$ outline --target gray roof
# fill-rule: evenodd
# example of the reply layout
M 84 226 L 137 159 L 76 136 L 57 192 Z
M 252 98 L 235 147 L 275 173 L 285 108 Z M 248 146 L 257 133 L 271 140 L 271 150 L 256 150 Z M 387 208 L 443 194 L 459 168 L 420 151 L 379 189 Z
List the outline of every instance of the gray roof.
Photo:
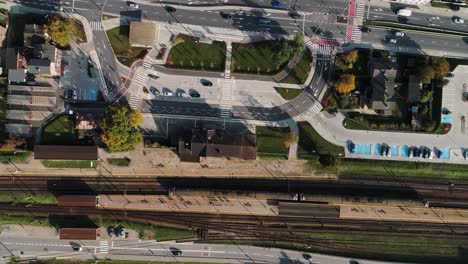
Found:
M 35 74 L 50 74 L 50 67 L 51 61 L 48 59 L 31 59 L 28 64 L 29 66 L 29 72 Z
M 420 98 L 419 80 L 417 76 L 415 75 L 411 75 L 409 76 L 408 87 L 408 93 L 407 100 L 409 103 L 418 102 L 419 102 Z
M 11 82 L 16 82 L 18 83 L 25 82 L 26 76 L 26 69 L 9 69 L 8 72 L 8 81 Z
M 6 68 L 9 69 L 17 69 L 17 63 L 18 65 L 17 58 L 17 53 L 15 48 L 7 48 L 6 51 Z
M 396 101 L 394 96 L 395 94 L 395 81 L 397 70 L 398 65 L 395 57 L 389 57 L 376 58 L 372 59 L 372 63 L 371 66 L 373 70 L 373 73 L 371 81 L 372 93 L 371 104 L 371 108 L 375 110 L 380 110 L 386 115 L 391 115 L 393 110 L 395 110 L 397 106 Z
M 48 44 L 39 44 L 41 45 L 37 45 L 34 51 L 35 51 L 35 56 L 38 58 L 44 59 L 48 59 L 53 62 L 55 62 L 55 59 L 56 47 L 52 45 Z

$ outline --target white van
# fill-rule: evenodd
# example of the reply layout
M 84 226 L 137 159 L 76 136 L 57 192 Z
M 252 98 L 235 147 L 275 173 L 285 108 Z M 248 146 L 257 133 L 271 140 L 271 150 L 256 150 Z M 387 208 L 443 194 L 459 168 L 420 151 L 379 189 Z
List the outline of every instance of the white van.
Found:
M 400 9 L 399 11 L 398 9 L 397 15 L 399 16 L 403 16 L 407 17 L 411 16 L 412 12 L 411 10 L 407 9 Z

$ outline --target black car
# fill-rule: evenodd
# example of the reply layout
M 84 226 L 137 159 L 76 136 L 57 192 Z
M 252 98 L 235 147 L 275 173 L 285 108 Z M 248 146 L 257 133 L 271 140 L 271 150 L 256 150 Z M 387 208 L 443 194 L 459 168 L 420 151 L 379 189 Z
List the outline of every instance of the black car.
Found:
M 167 5 L 166 4 L 165 9 L 168 13 L 175 13 L 176 12 L 176 8 L 173 7 L 169 5 Z
M 148 78 L 149 77 L 153 79 L 158 79 L 159 77 L 153 74 L 148 74 Z
M 72 98 L 73 96 L 73 90 L 71 89 L 69 89 L 67 90 L 66 99 Z
M 297 12 L 290 12 L 289 15 L 290 17 L 296 19 L 298 19 L 302 16 Z
M 189 94 L 191 97 L 196 98 L 200 97 L 200 94 L 197 92 L 193 92 Z
M 200 81 L 203 86 L 207 86 L 209 87 L 213 86 L 213 83 L 210 81 L 205 79 L 201 79 Z
M 361 32 L 367 33 L 371 32 L 371 29 L 367 27 L 363 26 L 362 28 L 361 26 Z
M 220 12 L 221 17 L 225 19 L 232 19 L 232 14 L 224 12 Z
M 311 29 L 313 33 L 313 34 L 322 35 L 324 34 L 323 30 L 319 29 L 321 28 L 316 27 L 312 26 L 314 27 L 311 27 Z

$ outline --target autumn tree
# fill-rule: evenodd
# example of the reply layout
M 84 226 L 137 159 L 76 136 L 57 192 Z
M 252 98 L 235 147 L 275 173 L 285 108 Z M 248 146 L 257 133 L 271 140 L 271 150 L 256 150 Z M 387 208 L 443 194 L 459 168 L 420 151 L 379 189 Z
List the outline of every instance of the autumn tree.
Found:
M 341 74 L 335 84 L 335 89 L 340 93 L 348 93 L 355 89 L 355 75 L 351 74 Z
M 299 138 L 297 134 L 293 131 L 289 131 L 282 134 L 282 138 L 284 146 L 287 148 L 288 148 L 294 143 L 298 142 Z
M 66 18 L 59 16 L 53 16 L 48 19 L 44 29 L 46 34 L 50 37 L 52 41 L 63 47 L 69 44 L 70 37 L 73 31 L 73 24 L 71 19 Z
M 337 68 L 341 70 L 342 71 L 346 71 L 353 68 L 354 63 L 356 63 L 358 59 L 358 52 L 356 49 L 345 53 L 341 53 L 337 55 L 336 64 Z
M 126 104 L 121 103 L 110 107 L 107 111 L 101 126 L 103 132 L 101 136 L 102 140 L 111 152 L 120 151 L 129 151 L 134 150 L 137 145 L 142 142 L 143 137 L 137 127 L 137 125 L 141 122 L 142 118 L 141 113 L 132 109 Z
M 419 75 L 420 82 L 424 84 L 429 84 L 434 79 L 435 75 L 434 69 L 433 69 L 431 65 L 425 65 L 424 67 L 420 68 L 419 72 L 418 76 Z
M 446 58 L 440 58 L 436 59 L 433 59 L 432 66 L 434 70 L 435 76 L 435 78 L 440 79 L 442 79 L 447 76 L 450 70 L 450 65 Z

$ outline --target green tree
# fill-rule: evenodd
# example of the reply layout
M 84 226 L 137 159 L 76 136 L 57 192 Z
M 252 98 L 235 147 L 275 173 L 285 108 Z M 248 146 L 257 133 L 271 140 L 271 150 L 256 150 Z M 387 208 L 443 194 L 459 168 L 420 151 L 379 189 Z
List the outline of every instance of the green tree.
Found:
M 60 16 L 52 16 L 47 22 L 45 26 L 45 33 L 48 34 L 52 41 L 60 45 L 61 46 L 65 46 L 69 44 L 69 42 L 71 34 L 74 30 L 72 20 L 67 18 L 64 18 Z
M 446 58 L 440 58 L 438 59 L 432 63 L 432 66 L 434 70 L 435 78 L 440 79 L 442 79 L 447 76 L 450 70 L 450 65 Z
M 142 122 L 143 118 L 142 113 L 137 110 L 131 110 L 130 115 L 129 113 L 129 118 L 130 122 L 133 127 L 136 127 Z
M 433 91 L 432 91 L 426 90 L 428 91 L 424 91 L 421 97 L 420 102 L 423 103 L 429 103 L 432 99 L 433 95 Z
M 426 65 L 420 69 L 419 74 L 418 73 L 421 83 L 426 84 L 430 84 L 431 82 L 435 77 L 435 73 L 433 67 L 429 65 Z
M 356 63 L 358 59 L 358 52 L 356 49 L 345 53 L 341 53 L 337 55 L 336 63 L 336 67 L 340 70 L 345 72 L 353 68 L 354 63 Z
M 288 131 L 290 132 L 284 133 L 283 132 L 282 137 L 283 143 L 286 148 L 288 148 L 294 143 L 298 142 L 299 138 L 297 134 L 293 131 Z
M 350 92 L 355 89 L 355 75 L 351 74 L 341 74 L 335 84 L 335 89 L 340 93 L 344 93 L 346 94 Z
M 134 117 L 139 115 L 135 114 L 133 109 L 132 111 L 127 104 L 122 104 L 122 103 L 109 107 L 101 125 L 103 132 L 101 136 L 102 140 L 111 152 L 120 151 L 129 151 L 134 150 L 137 145 L 142 142 L 143 137 L 136 126 L 140 123 L 136 123 L 139 119 Z

